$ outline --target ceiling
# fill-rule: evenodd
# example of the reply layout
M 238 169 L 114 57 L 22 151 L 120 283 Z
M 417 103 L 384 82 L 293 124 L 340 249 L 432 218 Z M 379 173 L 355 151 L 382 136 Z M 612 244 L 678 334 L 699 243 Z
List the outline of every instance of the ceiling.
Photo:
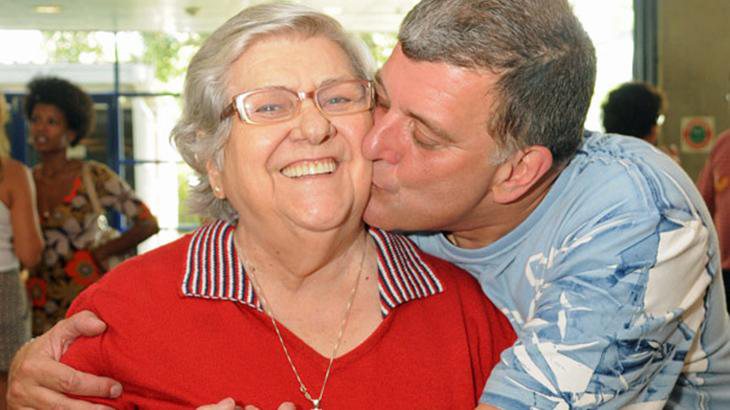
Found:
M 117 31 L 137 30 L 142 31 L 163 31 L 167 32 L 184 31 L 210 32 L 243 8 L 253 4 L 268 2 L 263 0 L 0 0 L 0 29 L 88 30 Z M 350 31 L 396 31 L 403 16 L 419 0 L 300 0 L 295 2 L 310 5 L 335 17 Z M 35 11 L 36 6 L 49 6 L 60 6 L 60 12 L 56 14 L 42 14 Z

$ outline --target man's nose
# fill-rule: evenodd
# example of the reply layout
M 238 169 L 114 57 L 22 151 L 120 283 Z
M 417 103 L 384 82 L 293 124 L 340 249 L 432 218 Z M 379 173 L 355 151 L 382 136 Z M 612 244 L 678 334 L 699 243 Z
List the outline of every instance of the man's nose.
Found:
M 384 161 L 391 164 L 395 164 L 399 162 L 402 155 L 402 139 L 404 130 L 400 120 L 394 115 L 388 115 L 387 111 L 383 108 L 376 108 L 374 115 L 374 125 L 364 138 L 362 148 L 364 157 L 369 160 L 374 161 Z

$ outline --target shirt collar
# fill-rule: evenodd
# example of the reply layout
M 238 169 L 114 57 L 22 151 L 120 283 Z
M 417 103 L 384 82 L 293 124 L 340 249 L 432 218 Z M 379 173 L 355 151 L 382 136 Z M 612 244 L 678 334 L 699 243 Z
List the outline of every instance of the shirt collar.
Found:
M 181 289 L 183 296 L 217 300 L 226 300 L 243 304 L 255 309 L 261 310 L 261 304 L 238 256 L 234 243 L 234 230 L 235 226 L 224 221 L 218 221 L 201 227 L 194 232 L 187 250 L 185 272 L 182 280 Z M 402 235 L 392 234 L 376 228 L 370 228 L 369 233 L 374 240 L 377 248 L 381 314 L 385 317 L 396 307 L 407 302 L 436 295 L 443 292 L 443 286 L 437 275 L 421 257 L 414 244 Z

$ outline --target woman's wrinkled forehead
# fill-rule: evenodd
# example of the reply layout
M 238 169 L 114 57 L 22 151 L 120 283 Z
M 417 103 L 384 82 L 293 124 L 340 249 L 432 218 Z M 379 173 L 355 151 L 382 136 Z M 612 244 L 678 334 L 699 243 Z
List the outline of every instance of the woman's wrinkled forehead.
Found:
M 302 86 L 301 81 L 311 81 L 316 87 L 328 81 L 358 78 L 362 77 L 353 66 L 348 54 L 341 45 L 325 36 L 306 36 L 296 33 L 278 33 L 262 36 L 249 44 L 243 53 L 231 64 L 227 74 L 227 90 L 231 98 L 236 94 L 254 89 L 269 87 L 281 87 L 297 89 Z M 324 71 L 320 65 L 313 66 L 306 79 L 299 75 L 294 75 L 295 71 L 301 73 L 297 66 L 305 63 L 302 58 L 301 49 L 307 54 L 315 55 L 321 52 L 321 59 L 326 60 L 328 55 L 336 54 L 343 64 L 330 65 Z

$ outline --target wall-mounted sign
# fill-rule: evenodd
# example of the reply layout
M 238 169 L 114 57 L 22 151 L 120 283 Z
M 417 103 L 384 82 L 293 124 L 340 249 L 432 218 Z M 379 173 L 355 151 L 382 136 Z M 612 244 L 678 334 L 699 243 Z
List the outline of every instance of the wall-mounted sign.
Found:
M 715 121 L 714 117 L 708 116 L 694 116 L 690 117 L 682 117 L 681 122 L 681 148 L 682 152 L 691 153 L 705 153 L 710 152 L 715 136 Z

